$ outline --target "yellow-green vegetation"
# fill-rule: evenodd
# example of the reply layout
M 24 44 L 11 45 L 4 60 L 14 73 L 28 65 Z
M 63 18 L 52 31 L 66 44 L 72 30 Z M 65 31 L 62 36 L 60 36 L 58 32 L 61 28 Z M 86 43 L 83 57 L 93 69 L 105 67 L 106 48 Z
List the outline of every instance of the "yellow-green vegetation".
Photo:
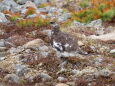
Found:
M 36 9 L 31 7 L 29 7 L 26 12 L 26 14 L 25 12 L 26 16 L 31 15 L 36 13 Z
M 31 19 L 27 19 L 21 20 L 17 22 L 17 26 L 22 27 L 32 26 L 39 27 L 44 26 L 49 24 L 49 19 L 43 19 L 39 17 L 38 17 Z
M 39 5 L 38 8 L 43 8 L 49 5 L 49 3 L 43 3 Z
M 10 21 L 14 22 L 19 18 L 21 17 L 18 16 L 11 16 L 10 19 Z
M 79 11 L 75 12 L 72 12 L 73 15 L 72 18 L 80 22 L 88 23 L 89 22 L 93 20 L 101 18 L 103 21 L 111 21 L 115 16 L 115 0 L 85 0 L 81 2 L 80 1 L 80 5 L 83 9 Z

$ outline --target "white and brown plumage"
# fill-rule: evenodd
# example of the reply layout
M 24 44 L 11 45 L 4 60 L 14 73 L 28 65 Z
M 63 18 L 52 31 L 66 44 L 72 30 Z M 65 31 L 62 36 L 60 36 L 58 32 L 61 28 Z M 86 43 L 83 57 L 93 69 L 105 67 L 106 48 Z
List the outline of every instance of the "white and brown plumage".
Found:
M 60 26 L 58 24 L 52 23 L 53 28 L 51 34 L 51 45 L 59 51 L 62 52 L 66 52 L 71 53 L 72 52 L 76 52 L 83 55 L 87 55 L 87 53 L 82 51 L 79 47 L 78 44 L 78 39 L 71 35 L 67 33 L 60 31 Z
M 76 38 L 73 36 L 64 32 L 60 31 L 60 29 L 59 25 L 55 24 L 53 24 L 53 29 L 51 35 L 51 45 L 59 51 L 62 52 L 77 52 L 81 54 L 86 54 L 84 53 L 80 50 L 80 49 L 78 45 L 78 41 L 77 38 Z

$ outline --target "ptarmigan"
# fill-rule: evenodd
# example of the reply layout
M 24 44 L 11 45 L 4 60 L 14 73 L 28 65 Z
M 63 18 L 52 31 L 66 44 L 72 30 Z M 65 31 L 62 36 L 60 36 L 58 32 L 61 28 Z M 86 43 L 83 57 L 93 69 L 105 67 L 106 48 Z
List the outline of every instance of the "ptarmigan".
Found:
M 81 54 L 86 54 L 84 53 L 80 50 L 80 49 L 78 45 L 78 40 L 73 36 L 69 34 L 65 33 L 61 31 L 60 32 L 60 28 L 58 24 L 53 23 L 52 25 L 53 27 L 51 34 L 51 45 L 59 51 L 62 52 L 77 52 Z

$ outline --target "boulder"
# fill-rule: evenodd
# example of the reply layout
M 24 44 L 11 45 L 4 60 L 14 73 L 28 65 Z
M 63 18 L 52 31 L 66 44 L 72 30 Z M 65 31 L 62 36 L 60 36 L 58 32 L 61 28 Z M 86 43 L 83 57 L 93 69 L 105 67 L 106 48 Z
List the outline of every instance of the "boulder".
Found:
M 8 21 L 3 13 L 0 12 L 0 22 L 3 23 Z
M 30 41 L 25 44 L 24 47 L 30 49 L 28 48 L 33 49 L 39 48 L 39 47 L 44 45 L 44 41 L 40 39 L 36 39 L 31 41 Z
M 0 4 L 0 11 L 7 10 L 11 10 L 9 9 L 14 8 L 18 6 L 18 4 L 13 0 L 3 0 Z
M 69 85 L 62 83 L 58 83 L 58 84 L 54 86 L 69 86 Z
M 88 37 L 92 39 L 96 39 L 106 42 L 115 42 L 115 31 L 113 31 L 113 32 L 105 34 L 99 36 L 93 35 L 92 35 Z
M 19 4 L 21 4 L 21 5 L 26 3 L 28 1 L 33 1 L 31 0 L 19 0 L 15 1 Z

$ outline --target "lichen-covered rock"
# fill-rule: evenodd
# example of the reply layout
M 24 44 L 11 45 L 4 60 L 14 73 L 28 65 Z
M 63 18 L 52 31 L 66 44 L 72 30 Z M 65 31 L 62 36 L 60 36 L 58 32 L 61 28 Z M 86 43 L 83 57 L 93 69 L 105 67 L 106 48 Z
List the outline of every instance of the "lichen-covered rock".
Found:
M 14 74 L 9 74 L 4 77 L 4 81 L 6 81 L 10 83 L 13 83 L 20 84 L 21 82 L 20 78 L 16 75 Z
M 54 86 L 70 86 L 68 85 L 63 83 L 59 83 Z
M 0 12 L 0 22 L 3 23 L 8 21 L 3 13 Z
M 20 6 L 13 0 L 3 0 L 0 4 L 0 11 L 5 11 L 6 10 L 10 11 L 15 12 L 19 11 L 18 7 Z
M 23 5 L 21 4 L 25 4 L 27 1 L 33 1 L 31 0 L 16 0 L 17 3 Z
M 111 55 L 115 56 L 115 49 L 112 49 L 110 52 Z
M 36 49 L 39 48 L 39 47 L 44 45 L 45 44 L 43 40 L 39 39 L 35 39 L 35 40 L 30 41 L 25 44 L 24 47 L 30 49 L 28 48 L 32 49 Z

